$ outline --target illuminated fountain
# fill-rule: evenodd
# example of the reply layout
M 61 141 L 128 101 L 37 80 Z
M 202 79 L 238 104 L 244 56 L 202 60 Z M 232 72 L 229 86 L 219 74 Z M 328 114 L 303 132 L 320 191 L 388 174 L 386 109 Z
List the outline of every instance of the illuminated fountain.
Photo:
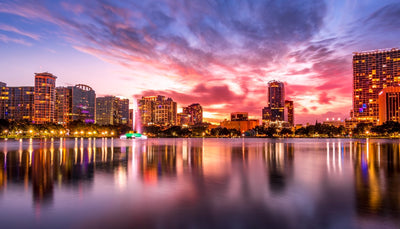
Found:
M 120 136 L 120 139 L 147 139 L 147 136 L 146 136 L 142 134 L 141 135 L 142 129 L 140 118 L 138 114 L 138 109 L 133 108 L 132 127 L 133 133 L 127 133 L 123 135 Z

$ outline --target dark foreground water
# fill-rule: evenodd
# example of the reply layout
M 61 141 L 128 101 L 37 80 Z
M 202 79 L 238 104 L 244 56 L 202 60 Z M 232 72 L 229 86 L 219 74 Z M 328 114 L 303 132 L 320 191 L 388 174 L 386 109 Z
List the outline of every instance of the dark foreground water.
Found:
M 400 140 L 302 139 L 159 139 L 137 140 L 101 139 L 62 139 L 32 140 L 26 139 L 22 141 L 10 140 L 0 140 L 0 228 L 217 228 L 400 228 Z

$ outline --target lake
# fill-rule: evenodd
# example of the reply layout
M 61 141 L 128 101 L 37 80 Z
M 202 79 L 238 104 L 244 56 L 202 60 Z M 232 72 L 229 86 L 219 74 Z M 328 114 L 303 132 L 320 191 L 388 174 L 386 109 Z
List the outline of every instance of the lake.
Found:
M 214 138 L 126 140 L 105 138 L 91 139 L 46 139 L 0 140 L 0 218 L 1 228 L 400 228 L 400 139 L 268 139 L 256 138 L 221 139 Z

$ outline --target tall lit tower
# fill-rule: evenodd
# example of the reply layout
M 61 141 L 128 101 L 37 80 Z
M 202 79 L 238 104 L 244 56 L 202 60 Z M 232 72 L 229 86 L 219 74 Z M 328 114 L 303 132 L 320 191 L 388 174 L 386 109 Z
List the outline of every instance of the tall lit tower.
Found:
M 57 77 L 50 73 L 45 72 L 43 73 L 35 73 L 34 100 L 34 120 L 33 120 L 35 124 L 41 124 L 45 123 L 54 122 L 55 118 L 55 82 Z
M 284 114 L 285 98 L 285 94 L 284 85 L 282 82 L 273 80 L 273 81 L 268 82 L 268 106 L 270 109 L 270 120 L 273 121 L 284 121 Z
M 400 82 L 400 49 L 390 49 L 388 50 L 382 50 L 359 52 L 353 53 L 353 114 L 355 119 L 359 122 L 367 122 L 378 123 L 379 115 L 378 95 L 385 88 L 391 86 L 398 86 Z

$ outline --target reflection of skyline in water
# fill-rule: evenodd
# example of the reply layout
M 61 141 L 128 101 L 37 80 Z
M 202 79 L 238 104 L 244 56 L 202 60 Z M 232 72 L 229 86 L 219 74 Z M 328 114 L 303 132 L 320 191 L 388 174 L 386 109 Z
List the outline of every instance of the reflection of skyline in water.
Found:
M 67 190 L 74 190 L 79 193 L 104 189 L 113 184 L 120 193 L 124 193 L 121 198 L 127 198 L 123 206 L 131 211 L 136 212 L 139 205 L 143 211 L 149 214 L 156 212 L 158 218 L 170 217 L 169 224 L 175 226 L 180 219 L 184 226 L 190 226 L 191 221 L 197 222 L 199 212 L 208 212 L 206 216 L 215 219 L 205 226 L 224 226 L 223 221 L 235 216 L 247 226 L 256 226 L 260 223 L 272 223 L 271 225 L 294 228 L 299 217 L 309 219 L 305 225 L 323 225 L 327 224 L 347 227 L 352 225 L 352 208 L 360 221 L 370 220 L 370 216 L 389 218 L 398 222 L 397 218 L 400 214 L 400 180 L 399 144 L 392 141 L 357 140 L 339 139 L 319 141 L 314 144 L 306 144 L 293 140 L 233 139 L 152 139 L 145 141 L 121 141 L 117 139 L 77 139 L 60 139 L 9 141 L 2 141 L 0 147 L 0 196 L 7 197 L 7 188 L 20 189 L 31 194 L 31 199 L 35 206 L 52 206 L 56 208 L 59 204 L 59 196 Z M 311 217 L 325 219 L 314 222 Z M 285 222 L 277 221 L 273 217 L 285 219 Z M 142 213 L 136 213 L 135 217 L 144 217 Z M 257 213 L 266 217 L 262 218 L 256 217 Z M 184 213 L 179 213 L 182 208 L 187 209 Z M 82 185 L 89 188 L 82 191 Z M 103 200 L 111 197 L 103 196 Z

